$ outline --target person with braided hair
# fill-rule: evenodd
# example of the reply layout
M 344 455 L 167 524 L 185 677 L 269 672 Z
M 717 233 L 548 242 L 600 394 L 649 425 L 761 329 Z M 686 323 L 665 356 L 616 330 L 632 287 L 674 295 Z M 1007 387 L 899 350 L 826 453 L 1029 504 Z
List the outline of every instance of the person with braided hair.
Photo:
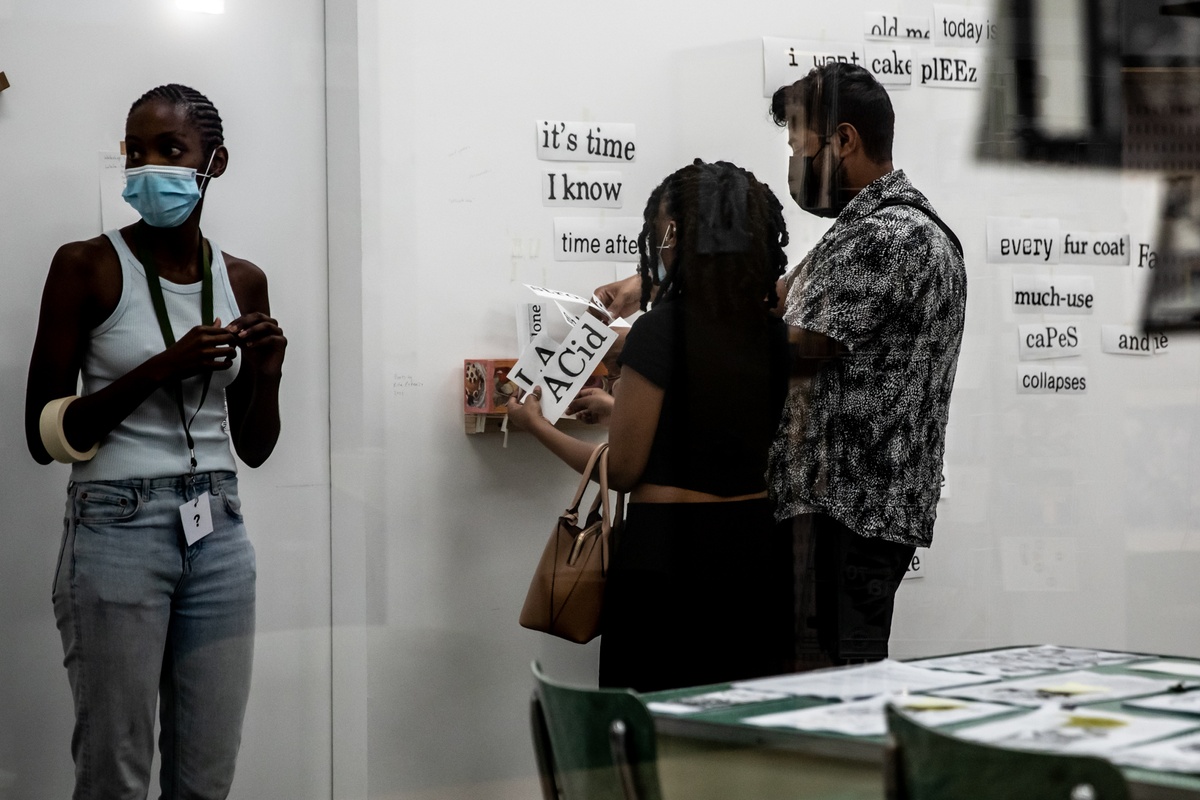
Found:
M 750 173 L 727 162 L 705 163 L 698 160 L 668 176 L 649 197 L 638 242 L 642 307 L 658 292 L 652 307 L 634 322 L 626 337 L 610 420 L 609 480 L 613 488 L 631 493 L 626 523 L 614 550 L 606 591 L 600 659 L 600 684 L 647 691 L 736 680 L 777 673 L 787 666 L 792 642 L 790 532 L 777 528 L 766 492 L 766 457 L 786 396 L 789 370 L 785 326 L 771 311 L 777 302 L 776 285 L 786 265 L 787 232 L 778 198 Z M 584 470 L 593 446 L 556 429 L 542 416 L 537 389 L 523 402 L 509 401 L 509 418 L 578 472 Z
M 126 198 L 143 218 L 133 225 L 61 247 L 50 264 L 28 376 L 25 419 L 28 448 L 38 463 L 71 462 L 63 538 L 51 594 L 77 717 L 72 745 L 76 776 L 74 800 L 146 797 L 150 786 L 156 705 L 160 722 L 161 798 L 226 798 L 232 782 L 250 684 L 255 616 L 255 557 L 242 520 L 233 451 L 253 468 L 271 455 L 280 431 L 279 386 L 287 339 L 270 311 L 266 276 L 254 263 L 224 253 L 201 234 L 200 220 L 208 182 L 225 174 L 228 163 L 221 118 L 210 100 L 192 88 L 170 83 L 147 92 L 133 104 L 126 121 Z

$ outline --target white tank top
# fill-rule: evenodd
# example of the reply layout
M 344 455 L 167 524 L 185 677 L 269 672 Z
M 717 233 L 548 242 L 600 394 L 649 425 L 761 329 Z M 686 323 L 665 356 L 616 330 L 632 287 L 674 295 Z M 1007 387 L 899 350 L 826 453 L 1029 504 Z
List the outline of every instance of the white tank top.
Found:
M 159 388 L 101 441 L 97 455 L 89 461 L 72 465 L 73 481 L 115 480 L 179 476 L 190 473 L 190 456 L 173 388 Z M 166 349 L 152 303 L 145 271 L 118 231 L 106 231 L 121 264 L 122 284 L 120 300 L 111 315 L 92 331 L 82 370 L 83 395 L 94 393 Z M 198 472 L 237 471 L 230 448 L 225 391 L 240 370 L 240 352 L 228 370 L 214 371 L 204 405 L 197 410 L 203 387 L 201 375 L 183 381 L 184 408 L 195 444 Z M 201 322 L 201 282 L 182 286 L 162 279 L 163 297 L 176 340 Z M 211 239 L 214 317 L 226 325 L 240 316 L 221 250 Z

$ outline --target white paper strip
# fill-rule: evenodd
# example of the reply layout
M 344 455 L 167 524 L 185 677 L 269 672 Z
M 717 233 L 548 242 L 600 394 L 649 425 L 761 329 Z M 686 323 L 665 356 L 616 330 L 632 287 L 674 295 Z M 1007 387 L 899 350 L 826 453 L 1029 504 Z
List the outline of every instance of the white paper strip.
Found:
M 1055 751 L 1101 755 L 1110 754 L 1121 748 L 1180 733 L 1194 727 L 1196 723 L 1157 717 L 1144 717 L 1089 710 L 1068 711 L 1047 706 L 1031 713 L 955 731 L 955 735 L 961 738 L 1025 750 Z
M 549 361 L 537 382 L 543 387 L 542 408 L 544 416 L 552 423 L 557 422 L 569 404 L 583 387 L 617 338 L 617 333 L 590 315 L 584 314 Z
M 933 42 L 938 46 L 967 47 L 982 47 L 997 37 L 997 27 L 983 7 L 940 4 L 933 4 Z
M 935 692 L 938 696 L 947 696 L 1030 707 L 1038 707 L 1048 702 L 1078 705 L 1110 701 L 1165 692 L 1173 685 L 1173 681 L 1097 672 L 1088 670 L 1079 670 L 1065 673 L 1050 673 L 1041 676 L 975 686 L 958 687 Z
M 1022 361 L 1060 358 L 1078 356 L 1082 354 L 1079 332 L 1077 324 L 1029 324 L 1018 326 L 1019 356 Z
M 884 736 L 887 732 L 885 707 L 889 702 L 897 704 L 905 714 L 925 725 L 941 726 L 976 720 L 1014 711 L 1012 707 L 999 704 L 968 701 L 949 701 L 919 696 L 895 696 L 885 695 L 858 701 L 831 704 L 799 710 L 768 714 L 744 719 L 743 722 L 757 726 L 828 732 L 854 736 Z
M 1060 250 L 1060 263 L 1072 264 L 1127 266 L 1130 264 L 1130 235 L 1126 233 L 1111 233 L 1066 231 L 1061 234 Z
M 918 64 L 917 75 L 920 85 L 937 88 L 978 89 L 982 84 L 985 55 L 982 49 L 965 49 L 953 50 L 937 48 L 929 48 L 918 56 Z
M 622 172 L 600 171 L 594 172 L 571 169 L 556 170 L 542 173 L 542 204 L 546 206 L 621 208 L 623 203 L 624 185 Z
M 1133 766 L 1148 770 L 1190 773 L 1200 773 L 1200 733 L 1192 733 L 1187 735 L 1124 749 L 1112 754 L 1112 760 L 1122 765 Z
M 987 263 L 1038 264 L 1057 264 L 1059 259 L 1059 221 L 1053 218 L 1028 218 L 988 217 L 986 222 L 987 230 Z
M 947 656 L 908 662 L 914 666 L 960 672 L 972 672 L 1002 677 L 1017 677 L 1052 671 L 1072 670 L 1107 665 L 1127 663 L 1145 657 L 1138 654 L 1051 645 L 1038 645 Z
M 554 222 L 554 258 L 558 261 L 607 261 L 638 262 L 637 240 L 643 226 L 643 219 L 635 217 L 555 217 Z
M 1193 691 L 1166 694 L 1126 701 L 1124 705 L 1135 708 L 1167 712 L 1200 715 L 1200 693 Z M 1192 682 L 1191 687 L 1197 685 Z
M 1169 338 L 1166 334 L 1158 333 L 1150 334 L 1144 333 L 1138 326 L 1122 325 L 1103 325 L 1101 331 L 1102 351 L 1108 354 L 1149 356 L 1168 353 Z
M 865 48 L 865 65 L 882 85 L 891 86 L 911 85 L 913 79 L 914 63 L 913 47 L 907 45 L 885 44 L 867 44 Z
M 1070 396 L 1086 394 L 1088 371 L 1086 367 L 1078 366 L 1023 364 L 1017 368 L 1017 394 L 1049 394 L 1059 396 Z
M 1200 662 L 1166 661 L 1161 660 L 1133 665 L 1129 668 L 1135 670 L 1186 676 L 1200 678 Z M 1199 694 L 1196 699 L 1200 699 Z
M 863 44 L 847 42 L 829 42 L 763 37 L 764 97 L 771 97 L 779 87 L 791 84 L 807 75 L 814 67 L 821 66 L 828 62 L 845 62 L 864 67 L 865 55 Z
M 844 700 L 855 699 L 888 693 L 895 694 L 926 692 L 936 688 L 993 680 L 986 676 L 930 670 L 888 659 L 860 666 L 824 670 L 738 682 L 735 687 L 780 692 L 800 696 L 811 696 Z
M 781 700 L 790 697 L 786 694 L 775 692 L 766 692 L 743 689 L 731 689 L 675 698 L 668 701 L 651 702 L 646 705 L 652 712 L 676 714 L 688 714 Z
M 579 323 L 580 316 L 568 311 L 561 302 L 555 301 L 555 306 L 568 326 L 568 327 L 573 328 Z
M 1062 276 L 1014 274 L 1012 302 L 1014 312 L 1033 312 L 1059 314 L 1092 314 L 1095 309 L 1095 282 L 1091 276 Z
M 636 129 L 633 123 L 607 123 L 536 120 L 536 152 L 539 160 L 583 162 L 634 162 L 636 154 Z
M 517 362 L 509 372 L 509 379 L 520 387 L 523 392 L 532 391 L 539 383 L 541 376 L 550 360 L 561 345 L 547 333 L 543 332 L 536 335 L 529 343 L 521 353 Z
M 550 289 L 526 284 L 525 286 L 535 294 L 558 303 L 565 303 L 594 309 L 606 319 L 612 316 L 597 297 L 586 298 L 564 291 Z
M 931 22 L 929 17 L 913 16 L 902 16 L 879 11 L 864 13 L 864 37 L 869 40 L 911 40 L 919 42 L 930 40 Z
M 545 303 L 518 303 L 516 307 L 516 313 L 518 348 L 518 352 L 522 352 L 531 340 L 539 334 L 544 332 L 548 320 L 545 316 Z
M 137 222 L 140 218 L 138 214 L 122 197 L 125 186 L 124 172 L 126 159 L 120 152 L 99 152 L 99 189 L 102 231 L 118 228 Z

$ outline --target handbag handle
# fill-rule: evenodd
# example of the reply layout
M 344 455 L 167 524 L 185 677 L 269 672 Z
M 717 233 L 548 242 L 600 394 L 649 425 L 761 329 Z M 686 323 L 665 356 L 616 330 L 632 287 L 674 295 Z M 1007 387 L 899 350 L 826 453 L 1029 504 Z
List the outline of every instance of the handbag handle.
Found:
M 604 488 L 607 484 L 606 470 L 607 460 L 601 461 L 602 457 L 607 453 L 608 443 L 602 443 L 594 449 L 582 474 L 581 479 L 572 501 L 566 510 L 566 516 L 577 516 L 579 507 L 589 482 L 597 468 L 603 463 L 601 474 Z
M 585 518 L 589 518 L 602 507 L 601 519 L 603 532 L 606 536 L 623 521 L 625 506 L 625 493 L 618 492 L 615 518 L 610 507 L 608 480 L 607 476 L 609 448 L 608 443 L 602 443 L 596 447 L 590 457 L 574 497 L 564 516 L 577 522 L 579 507 L 588 484 L 596 472 L 599 490 Z M 607 553 L 603 559 L 607 564 Z
M 611 529 L 612 523 L 607 474 L 609 453 L 607 444 L 601 444 L 597 449 L 599 456 L 598 461 L 590 472 L 585 474 L 579 493 L 581 497 L 593 473 L 598 473 L 597 478 L 599 490 L 585 518 L 590 518 L 602 505 L 602 518 L 605 530 Z M 623 516 L 624 496 L 622 492 L 618 498 L 618 513 Z M 582 498 L 577 496 L 574 507 L 568 511 L 575 511 Z
M 601 462 L 599 466 L 600 474 L 599 481 L 601 493 L 603 500 L 603 519 L 606 526 L 610 529 L 616 528 L 622 522 L 624 514 L 626 494 L 622 492 L 616 492 L 617 496 L 616 510 L 615 515 L 611 513 L 609 502 L 609 488 L 607 476 L 609 452 L 606 448 L 601 458 Z

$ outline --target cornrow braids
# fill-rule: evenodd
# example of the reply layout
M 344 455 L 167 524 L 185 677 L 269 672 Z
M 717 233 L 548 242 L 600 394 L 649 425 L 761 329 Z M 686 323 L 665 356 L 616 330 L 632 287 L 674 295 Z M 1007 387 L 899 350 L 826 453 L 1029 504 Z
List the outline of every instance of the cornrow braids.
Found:
M 676 222 L 676 249 L 674 266 L 659 288 L 658 299 L 692 294 L 713 313 L 727 312 L 740 313 L 773 308 L 777 303 L 776 283 L 785 271 L 788 259 L 784 250 L 789 241 L 781 203 L 767 185 L 758 181 L 752 173 L 723 160 L 707 166 L 698 159 L 694 163 L 671 174 L 650 194 L 643 216 L 644 222 L 639 238 L 639 274 L 642 279 L 642 309 L 648 305 L 657 250 L 655 222 L 661 205 Z M 746 252 L 700 254 L 696 247 L 700 224 L 698 210 L 702 167 L 711 171 L 714 166 L 718 175 L 737 171 L 747 179 L 746 222 L 750 236 L 750 247 Z
M 180 84 L 167 84 L 151 89 L 134 102 L 129 111 L 130 116 L 140 107 L 150 102 L 161 101 L 185 107 L 188 121 L 195 126 L 200 134 L 207 158 L 216 148 L 224 144 L 222 119 L 211 101 L 199 91 Z

